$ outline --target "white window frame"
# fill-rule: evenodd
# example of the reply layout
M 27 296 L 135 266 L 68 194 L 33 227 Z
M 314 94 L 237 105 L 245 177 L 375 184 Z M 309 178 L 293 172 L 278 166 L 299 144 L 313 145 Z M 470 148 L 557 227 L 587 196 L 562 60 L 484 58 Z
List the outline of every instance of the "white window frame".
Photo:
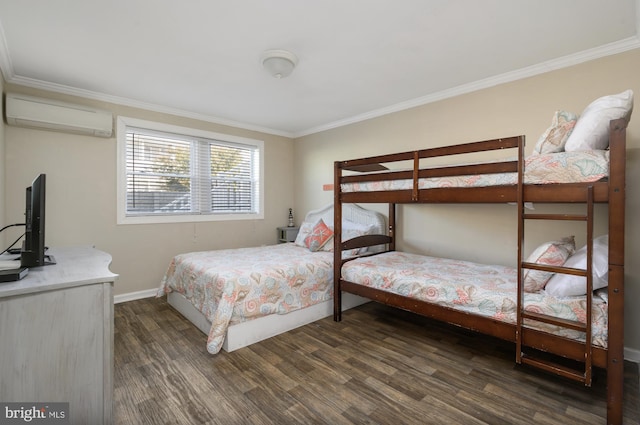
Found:
M 166 223 L 223 221 L 264 219 L 264 141 L 185 127 L 127 117 L 119 116 L 117 120 L 117 224 L 143 224 Z M 210 139 L 226 142 L 255 146 L 259 151 L 258 211 L 254 213 L 245 213 L 233 214 L 225 213 L 203 214 L 173 214 L 130 216 L 126 214 L 127 205 L 126 146 L 126 127 L 135 127 L 149 130 Z

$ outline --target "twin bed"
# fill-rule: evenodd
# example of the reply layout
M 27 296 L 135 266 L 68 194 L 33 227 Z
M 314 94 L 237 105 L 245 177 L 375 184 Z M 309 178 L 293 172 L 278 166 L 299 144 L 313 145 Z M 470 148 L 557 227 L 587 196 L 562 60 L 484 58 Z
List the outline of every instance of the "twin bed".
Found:
M 232 351 L 325 317 L 331 316 L 333 308 L 333 254 L 330 250 L 331 243 L 316 247 L 306 228 L 320 221 L 332 226 L 334 214 L 332 206 L 307 213 L 296 242 L 267 246 L 188 253 L 173 257 L 157 295 L 166 295 L 169 303 L 207 335 L 207 350 L 214 355 L 222 349 Z M 363 229 L 372 234 L 384 233 L 386 226 L 383 214 L 353 205 L 343 209 L 342 215 L 345 225 L 351 228 Z M 368 301 L 360 297 L 350 296 L 341 307 L 347 309 Z
M 591 385 L 592 367 L 607 369 L 607 422 L 622 424 L 624 284 L 624 250 L 626 127 L 631 114 L 634 94 L 629 91 L 597 100 L 578 117 L 557 113 L 549 130 L 538 141 L 533 155 L 524 158 L 524 136 L 514 137 L 334 162 L 334 207 L 308 213 L 295 244 L 181 255 L 173 259 L 159 293 L 168 293 L 169 302 L 209 335 L 207 349 L 214 354 L 221 348 L 231 350 L 329 315 L 333 306 L 334 320 L 341 321 L 342 311 L 369 299 L 514 342 L 516 363 L 523 363 Z M 396 205 L 401 204 L 453 203 L 515 203 L 518 220 L 514 238 L 518 261 L 514 267 L 492 266 L 396 251 Z M 576 221 L 586 223 L 585 246 L 577 247 L 573 238 L 559 236 L 525 255 L 525 222 L 532 220 Z M 539 214 L 526 209 L 529 203 L 584 204 L 585 214 Z M 608 234 L 594 235 L 595 204 L 607 204 Z M 442 165 L 441 158 L 480 153 L 482 160 L 455 166 Z M 387 225 L 383 216 L 354 204 L 388 204 Z M 566 359 L 580 363 L 579 367 L 565 365 Z M 242 334 L 235 343 L 235 328 Z M 547 354 L 562 359 L 549 361 Z

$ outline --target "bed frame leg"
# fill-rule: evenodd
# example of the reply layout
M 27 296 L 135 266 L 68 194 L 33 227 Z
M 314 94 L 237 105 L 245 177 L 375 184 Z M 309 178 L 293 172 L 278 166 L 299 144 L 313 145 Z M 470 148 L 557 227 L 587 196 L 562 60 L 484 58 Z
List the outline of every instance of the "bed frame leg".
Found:
M 339 322 L 341 321 L 341 315 L 342 309 L 341 307 L 342 303 L 342 291 L 338 289 L 334 291 L 334 321 Z
M 609 340 L 607 358 L 607 424 L 623 424 L 623 418 L 624 365 L 623 321 L 624 297 L 624 269 L 622 266 L 610 265 L 609 274 L 609 310 L 615 312 L 615 317 L 610 312 L 609 321 Z
M 607 424 L 612 425 L 621 425 L 623 422 L 623 415 L 622 408 L 623 402 L 622 397 L 623 393 L 624 373 L 623 371 L 624 361 L 617 359 L 612 359 L 607 371 Z

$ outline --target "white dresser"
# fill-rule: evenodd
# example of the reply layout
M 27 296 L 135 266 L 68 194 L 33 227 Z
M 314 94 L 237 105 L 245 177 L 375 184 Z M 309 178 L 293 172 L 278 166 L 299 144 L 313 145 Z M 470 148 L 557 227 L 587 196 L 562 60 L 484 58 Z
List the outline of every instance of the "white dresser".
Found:
M 117 275 L 110 272 L 111 255 L 85 245 L 84 247 L 51 248 L 47 253 L 54 256 L 57 264 L 31 269 L 26 277 L 16 282 L 0 283 L 0 402 L 68 402 L 70 424 L 111 424 L 113 420 L 112 408 L 113 378 L 113 284 Z

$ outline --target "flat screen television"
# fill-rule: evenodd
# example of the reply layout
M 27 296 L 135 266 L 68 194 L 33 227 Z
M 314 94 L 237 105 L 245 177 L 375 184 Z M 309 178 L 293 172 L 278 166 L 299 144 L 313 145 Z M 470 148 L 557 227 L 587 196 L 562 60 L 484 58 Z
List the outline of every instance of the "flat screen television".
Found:
M 26 190 L 25 221 L 25 236 L 21 250 L 21 267 L 36 267 L 56 263 L 52 257 L 45 254 L 46 249 L 45 244 L 45 217 L 46 195 L 46 174 L 40 174 L 35 179 L 30 186 Z

